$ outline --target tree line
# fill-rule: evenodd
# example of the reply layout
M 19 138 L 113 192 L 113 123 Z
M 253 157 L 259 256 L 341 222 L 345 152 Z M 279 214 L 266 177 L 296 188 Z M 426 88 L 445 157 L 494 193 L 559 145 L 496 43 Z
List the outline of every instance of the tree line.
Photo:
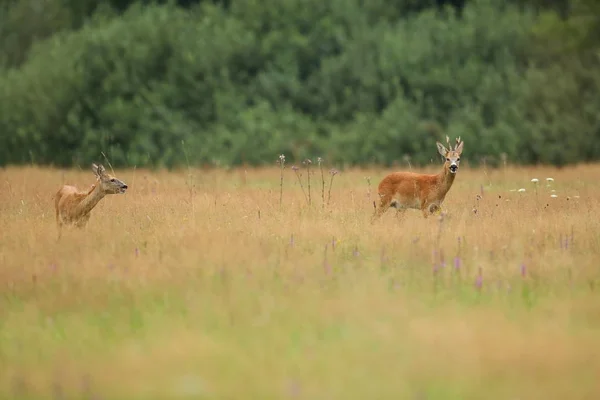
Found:
M 376 164 L 388 165 L 409 158 L 413 164 L 425 164 L 436 158 L 435 141 L 461 135 L 469 163 L 509 161 L 522 164 L 549 163 L 559 165 L 600 159 L 600 31 L 600 3 L 593 0 L 517 0 L 502 2 L 491 0 L 251 0 L 237 1 L 13 0 L 0 0 L 0 165 L 30 163 L 69 166 L 91 163 L 104 152 L 115 166 L 151 166 L 272 164 L 282 152 L 294 160 L 321 157 L 329 162 L 343 165 Z

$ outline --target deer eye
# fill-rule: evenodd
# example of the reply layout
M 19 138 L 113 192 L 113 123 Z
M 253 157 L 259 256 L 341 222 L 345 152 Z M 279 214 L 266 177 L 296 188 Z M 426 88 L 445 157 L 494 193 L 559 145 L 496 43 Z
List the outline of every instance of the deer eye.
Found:
M 460 158 L 457 158 L 457 162 L 460 161 Z
M 109 181 L 114 183 L 115 181 L 115 179 L 113 178 Z
M 450 159 L 448 158 L 446 158 L 446 161 L 450 162 Z

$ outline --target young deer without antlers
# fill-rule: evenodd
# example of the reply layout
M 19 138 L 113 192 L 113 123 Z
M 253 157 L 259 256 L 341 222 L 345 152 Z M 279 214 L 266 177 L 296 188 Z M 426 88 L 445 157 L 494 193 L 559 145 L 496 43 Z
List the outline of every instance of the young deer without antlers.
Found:
M 80 192 L 75 186 L 65 185 L 56 193 L 55 198 L 56 220 L 58 227 L 58 236 L 60 239 L 63 224 L 74 225 L 79 228 L 85 227 L 89 219 L 91 211 L 106 194 L 123 194 L 128 187 L 124 182 L 107 173 L 103 165 L 92 164 L 92 169 L 97 179 L 96 184 L 93 184 L 88 192 Z
M 463 142 L 457 137 L 455 146 L 453 149 L 447 136 L 448 150 L 440 142 L 436 143 L 439 152 L 445 160 L 442 171 L 436 175 L 422 174 L 410 172 L 395 172 L 388 175 L 381 181 L 378 187 L 378 193 L 380 197 L 379 207 L 375 206 L 375 211 L 372 218 L 373 221 L 387 211 L 388 208 L 393 207 L 399 212 L 403 214 L 408 208 L 421 210 L 425 218 L 439 209 L 454 181 L 460 162 L 460 156 L 463 150 Z

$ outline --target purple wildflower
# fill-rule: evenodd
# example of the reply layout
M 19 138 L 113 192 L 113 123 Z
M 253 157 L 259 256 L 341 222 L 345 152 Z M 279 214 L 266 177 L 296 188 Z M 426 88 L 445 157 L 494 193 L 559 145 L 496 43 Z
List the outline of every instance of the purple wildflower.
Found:
M 478 274 L 476 278 L 475 285 L 477 289 L 481 289 L 483 282 L 482 272 L 482 268 L 480 267 L 479 266 L 479 270 Z
M 522 263 L 520 267 L 521 276 L 524 277 L 527 275 L 527 271 L 525 263 Z
M 563 239 L 562 232 L 559 236 L 559 244 L 562 251 L 563 248 Z
M 295 398 L 299 397 L 301 392 L 301 389 L 299 384 L 295 381 L 294 381 L 289 384 L 289 393 L 290 397 Z
M 457 270 L 459 270 L 461 266 L 461 261 L 460 257 L 456 256 L 455 258 L 454 256 L 454 268 Z

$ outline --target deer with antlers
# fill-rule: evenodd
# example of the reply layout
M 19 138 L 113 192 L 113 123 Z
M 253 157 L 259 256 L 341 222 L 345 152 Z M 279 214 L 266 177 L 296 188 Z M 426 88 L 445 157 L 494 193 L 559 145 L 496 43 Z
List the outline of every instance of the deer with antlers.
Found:
M 84 228 L 90 217 L 91 210 L 108 194 L 124 194 L 128 187 L 125 183 L 113 176 L 107 173 L 103 165 L 92 164 L 92 168 L 97 180 L 87 192 L 81 192 L 75 186 L 65 185 L 55 194 L 55 200 L 56 220 L 58 227 L 58 237 L 60 239 L 63 225 L 73 225 L 79 228 Z
M 441 205 L 446 195 L 452 186 L 459 168 L 460 156 L 463 150 L 463 142 L 458 137 L 453 149 L 447 135 L 446 140 L 448 144 L 448 149 L 439 142 L 436 142 L 439 153 L 445 159 L 442 171 L 434 175 L 402 171 L 392 173 L 383 178 L 378 187 L 378 193 L 380 198 L 379 207 L 374 203 L 375 211 L 372 218 L 372 222 L 386 212 L 388 208 L 394 207 L 398 212 L 403 214 L 408 208 L 421 210 L 425 218 L 437 211 L 441 210 Z

